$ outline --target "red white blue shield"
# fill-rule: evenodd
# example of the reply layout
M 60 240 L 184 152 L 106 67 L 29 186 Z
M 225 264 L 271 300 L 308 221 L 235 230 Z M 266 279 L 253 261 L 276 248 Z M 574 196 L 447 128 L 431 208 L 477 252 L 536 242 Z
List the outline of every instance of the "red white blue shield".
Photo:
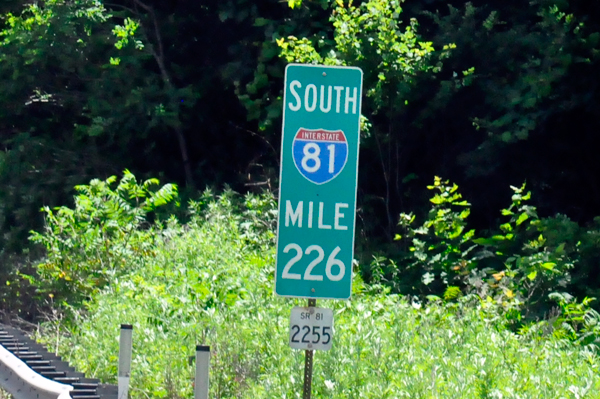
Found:
M 307 179 L 313 183 L 318 184 L 323 184 L 332 180 L 340 174 L 346 164 L 348 156 L 348 143 L 345 135 L 342 130 L 331 131 L 320 129 L 315 130 L 311 129 L 300 128 L 296 134 L 292 145 L 293 156 L 294 162 L 299 172 Z

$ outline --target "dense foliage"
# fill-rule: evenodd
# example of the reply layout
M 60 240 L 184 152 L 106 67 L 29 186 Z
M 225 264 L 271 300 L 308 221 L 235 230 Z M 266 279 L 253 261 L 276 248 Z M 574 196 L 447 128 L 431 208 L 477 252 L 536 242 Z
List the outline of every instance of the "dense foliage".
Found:
M 0 2 L 0 308 L 33 320 L 44 307 L 62 316 L 46 327 L 67 335 L 60 349 L 82 367 L 106 379 L 114 378 L 115 315 L 133 324 L 154 348 L 138 343 L 136 395 L 163 397 L 189 394 L 191 369 L 185 360 L 197 341 L 213 344 L 218 381 L 213 387 L 216 397 L 294 397 L 299 357 L 283 347 L 288 303 L 270 296 L 276 198 L 266 192 L 277 193 L 283 71 L 287 62 L 360 66 L 364 73 L 358 201 L 355 300 L 334 305 L 339 323 L 336 349 L 321 358 L 317 394 L 323 397 L 582 397 L 598 390 L 596 354 L 600 325 L 595 298 L 600 298 L 600 219 L 594 219 L 600 198 L 600 168 L 596 168 L 599 101 L 600 9 L 589 0 L 473 0 L 362 0 L 169 1 L 147 0 L 11 0 Z M 97 342 L 100 349 L 89 358 L 89 342 Z M 150 175 L 178 183 L 162 186 Z
M 37 278 L 30 277 L 41 288 L 41 292 L 49 291 L 54 299 L 60 303 L 68 299 L 70 304 L 75 304 L 86 298 L 97 289 L 104 287 L 111 279 L 125 272 L 126 265 L 134 259 L 148 253 L 155 238 L 155 231 L 143 228 L 149 213 L 170 202 L 177 196 L 177 187 L 168 183 L 156 191 L 151 188 L 159 184 L 158 179 L 150 179 L 138 185 L 132 173 L 126 170 L 122 179 L 116 187 L 111 187 L 116 180 L 116 176 L 112 176 L 105 181 L 94 179 L 89 184 L 74 187 L 79 193 L 75 198 L 74 210 L 64 206 L 54 210 L 44 207 L 46 225 L 44 233 L 32 233 L 31 240 L 44 246 L 46 250 L 46 259 L 37 265 L 38 273 Z
M 201 202 L 190 203 L 191 221 L 183 226 L 174 219 L 148 227 L 155 239 L 145 240 L 145 251 L 126 259 L 123 265 L 114 265 L 109 284 L 92 294 L 84 309 L 71 308 L 69 319 L 58 319 L 43 326 L 40 338 L 83 370 L 105 381 L 115 381 L 117 372 L 118 332 L 120 322 L 134 325 L 134 349 L 131 396 L 135 398 L 175 398 L 191 396 L 194 367 L 190 359 L 198 342 L 211 346 L 211 398 L 298 398 L 302 383 L 303 356 L 301 351 L 294 351 L 287 346 L 289 307 L 300 302 L 274 297 L 272 272 L 274 257 L 273 243 L 274 201 L 270 195 L 241 197 L 229 192 L 217 197 L 206 192 Z M 594 345 L 586 341 L 574 346 L 565 327 L 547 322 L 531 324 L 519 335 L 509 330 L 505 310 L 491 296 L 467 295 L 456 301 L 431 298 L 423 302 L 392 295 L 383 285 L 367 285 L 356 275 L 352 300 L 346 302 L 320 301 L 319 305 L 333 308 L 335 313 L 335 332 L 333 350 L 316 354 L 313 393 L 315 398 L 486 398 L 593 397 L 600 387 L 599 362 Z M 129 237 L 116 236 L 110 243 L 95 243 L 98 249 L 122 248 Z M 82 241 L 96 237 L 96 232 L 83 225 L 73 228 Z M 60 252 L 66 260 L 80 256 L 76 248 L 63 247 Z M 114 219 L 126 222 L 128 217 L 122 214 Z
M 563 215 L 544 218 L 539 217 L 535 206 L 530 204 L 532 194 L 524 186 L 511 188 L 513 192 L 510 206 L 500 212 L 504 221 L 489 235 L 482 235 L 469 227 L 470 203 L 463 199 L 458 186 L 436 177 L 433 185 L 427 187 L 434 193 L 430 200 L 431 208 L 422 225 L 417 225 L 415 214 L 401 214 L 399 224 L 401 234 L 396 234 L 395 239 L 398 244 L 387 247 L 385 253 L 376 255 L 370 265 L 363 264 L 362 273 L 368 280 L 385 284 L 395 292 L 412 295 L 452 299 L 466 293 L 474 293 L 481 297 L 491 296 L 506 311 L 514 330 L 531 321 L 550 317 L 558 304 L 564 308 L 576 306 L 588 309 L 598 296 L 597 272 L 595 267 L 599 244 L 597 227 L 582 227 Z M 596 312 L 586 313 L 594 322 L 588 326 L 595 328 L 599 320 Z M 584 301 L 577 304 L 572 294 Z
M 69 201 L 71 188 L 98 176 L 105 178 L 127 168 L 142 176 L 165 176 L 181 185 L 183 196 L 193 195 L 193 187 L 218 186 L 227 183 L 240 191 L 277 187 L 282 77 L 286 61 L 357 65 L 366 72 L 359 194 L 361 234 L 368 250 L 376 250 L 380 240 L 392 241 L 400 212 L 424 212 L 421 189 L 435 175 L 446 176 L 459 183 L 472 202 L 472 220 L 478 228 L 494 228 L 506 187 L 527 180 L 541 214 L 549 217 L 560 211 L 580 223 L 591 221 L 599 198 L 595 160 L 598 101 L 597 67 L 600 42 L 598 10 L 583 0 L 538 0 L 531 2 L 471 2 L 430 0 L 422 2 L 380 1 L 267 1 L 256 3 L 239 0 L 198 2 L 123 0 L 107 3 L 96 0 L 49 0 L 31 3 L 16 0 L 3 3 L 0 51 L 0 231 L 4 257 L 24 251 L 28 230 L 43 223 L 37 210 L 43 205 L 56 206 Z

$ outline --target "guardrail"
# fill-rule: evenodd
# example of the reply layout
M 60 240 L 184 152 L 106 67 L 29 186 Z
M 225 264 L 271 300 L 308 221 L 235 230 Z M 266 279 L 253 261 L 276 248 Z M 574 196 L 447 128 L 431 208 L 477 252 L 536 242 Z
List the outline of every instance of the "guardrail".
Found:
M 71 385 L 62 384 L 44 377 L 34 371 L 24 362 L 0 345 L 0 373 L 2 385 L 15 399 L 29 399 L 33 398 L 44 399 L 71 399 L 70 392 L 74 389 Z
M 58 356 L 48 352 L 45 347 L 35 342 L 20 330 L 0 324 L 0 385 L 16 399 L 124 399 L 128 397 L 132 352 L 132 334 L 133 326 L 125 324 L 121 326 L 119 358 L 118 386 L 106 384 L 102 384 L 96 379 L 85 378 L 84 374 L 76 371 Z M 198 345 L 196 349 L 196 369 L 194 385 L 194 399 L 208 399 L 209 379 L 210 347 Z
M 73 387 L 70 392 L 70 399 L 117 399 L 117 387 L 109 384 L 101 384 L 99 380 L 87 378 L 84 374 L 76 370 L 54 353 L 49 352 L 46 347 L 36 342 L 21 330 L 0 323 L 0 347 L 11 353 L 20 361 L 19 365 L 25 364 L 26 368 L 35 374 L 38 380 L 44 379 L 51 380 L 56 383 Z M 9 381 L 4 380 L 16 378 L 16 371 L 7 366 L 0 370 L 0 386 L 6 386 L 6 390 L 13 391 L 8 385 Z M 37 395 L 25 395 L 25 399 L 35 399 Z M 10 364 L 16 367 L 17 363 Z M 54 395 L 53 399 L 58 398 Z

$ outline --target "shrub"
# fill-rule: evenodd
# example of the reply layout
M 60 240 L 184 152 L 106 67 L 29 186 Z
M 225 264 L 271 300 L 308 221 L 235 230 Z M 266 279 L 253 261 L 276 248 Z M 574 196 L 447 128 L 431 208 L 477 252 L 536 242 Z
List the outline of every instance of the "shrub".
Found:
M 115 187 L 116 177 L 112 176 L 103 181 L 96 179 L 92 180 L 89 185 L 81 185 L 74 187 L 78 193 L 74 199 L 74 209 L 63 206 L 52 209 L 44 207 L 46 225 L 43 232 L 31 232 L 30 240 L 44 246 L 46 253 L 45 259 L 36 265 L 38 276 L 30 279 L 39 287 L 41 292 L 48 294 L 58 303 L 65 302 L 76 305 L 96 290 L 102 288 L 112 279 L 122 274 L 138 259 L 154 253 L 154 229 L 147 221 L 148 214 L 177 198 L 177 187 L 171 183 L 156 189 L 160 182 L 156 179 L 151 179 L 138 183 L 134 175 L 126 169 L 122 178 Z
M 586 297 L 581 302 L 577 302 L 574 297 L 566 293 L 554 293 L 549 296 L 558 303 L 561 309 L 561 313 L 553 320 L 555 329 L 554 335 L 560 338 L 567 338 L 584 346 L 592 344 L 598 346 L 600 345 L 600 314 L 589 305 L 596 299 Z
M 40 339 L 57 346 L 58 352 L 75 364 L 77 368 L 108 383 L 117 380 L 118 324 L 129 323 L 134 325 L 134 352 L 131 397 L 136 398 L 168 398 L 191 397 L 194 366 L 188 361 L 197 344 L 211 344 L 211 398 L 297 398 L 301 389 L 303 355 L 288 348 L 289 309 L 294 305 L 304 305 L 303 301 L 274 297 L 273 286 L 275 200 L 270 194 L 240 196 L 228 190 L 218 197 L 207 190 L 198 201 L 190 202 L 191 220 L 185 225 L 172 218 L 150 226 L 140 222 L 135 229 L 141 234 L 151 234 L 151 249 L 126 256 L 116 272 L 106 274 L 106 283 L 89 290 L 85 309 L 74 311 L 74 324 L 48 323 L 42 327 Z M 505 254 L 481 258 L 493 246 L 484 242 L 472 249 L 473 235 L 466 227 L 467 206 L 457 194 L 457 188 L 439 179 L 433 184 L 435 210 L 423 225 L 432 236 L 421 234 L 431 245 L 423 247 L 427 260 L 439 254 L 443 264 L 429 263 L 430 270 L 447 274 L 448 284 L 439 295 L 426 299 L 403 298 L 384 285 L 365 285 L 356 275 L 352 301 L 319 301 L 320 306 L 334 308 L 335 325 L 334 348 L 327 352 L 316 352 L 313 391 L 315 398 L 448 398 L 503 397 L 507 398 L 584 397 L 600 390 L 599 361 L 593 342 L 598 317 L 588 309 L 589 301 L 579 304 L 558 298 L 563 310 L 561 323 L 576 327 L 574 338 L 566 327 L 555 327 L 553 336 L 544 330 L 550 323 L 528 324 L 520 336 L 506 327 L 507 306 L 491 294 L 502 288 L 494 277 L 481 279 L 491 295 L 470 294 L 469 279 L 481 272 L 474 268 L 464 275 L 452 268 L 453 261 L 460 261 L 466 250 L 476 266 L 485 259 L 500 260 Z M 107 241 L 99 240 L 82 252 L 77 245 L 56 247 L 56 259 L 79 257 L 93 265 L 94 253 L 102 254 Z M 68 224 L 74 231 L 89 224 Z M 583 347 L 569 342 L 578 338 Z
M 499 303 L 509 303 L 520 308 L 521 312 L 515 315 L 517 324 L 523 318 L 527 320 L 543 319 L 555 304 L 548 296 L 555 291 L 565 291 L 570 283 L 571 271 L 578 260 L 577 247 L 574 235 L 579 229 L 578 225 L 562 215 L 541 219 L 537 214 L 536 208 L 527 203 L 531 197 L 531 192 L 526 192 L 524 185 L 519 188 L 513 187 L 512 203 L 509 208 L 502 210 L 502 215 L 510 219 L 499 227 L 499 231 L 490 237 L 475 239 L 474 242 L 483 246 L 487 255 L 481 259 L 479 267 L 490 275 L 487 293 L 494 296 Z M 477 285 L 477 276 L 471 280 L 471 284 Z
M 114 382 L 117 374 L 118 330 L 120 322 L 134 325 L 134 349 L 131 398 L 172 398 L 192 396 L 193 364 L 187 362 L 197 344 L 209 344 L 211 348 L 211 398 L 292 398 L 301 395 L 303 354 L 288 347 L 289 310 L 294 305 L 304 305 L 303 301 L 274 297 L 273 290 L 274 247 L 255 243 L 272 241 L 272 231 L 259 231 L 250 239 L 247 232 L 263 227 L 264 218 L 254 219 L 257 200 L 268 216 L 273 210 L 271 197 L 240 198 L 230 192 L 215 198 L 206 194 L 194 207 L 194 215 L 188 224 L 182 225 L 174 220 L 156 228 L 155 253 L 140 254 L 141 260 L 125 267 L 126 273 L 111 279 L 111 283 L 93 294 L 86 310 L 77 315 L 77 328 L 71 328 L 60 341 L 59 352 L 82 370 L 105 381 Z M 548 336 L 526 340 L 504 328 L 501 314 L 493 300 L 467 295 L 445 304 L 435 300 L 425 306 L 372 286 L 364 286 L 357 281 L 351 301 L 319 301 L 318 305 L 334 308 L 335 330 L 333 349 L 315 354 L 313 392 L 314 398 L 454 398 L 494 397 L 517 398 L 570 397 L 600 390 L 600 379 L 595 371 L 600 364 L 594 352 Z M 42 336 L 49 342 L 56 342 L 56 332 Z
M 412 214 L 401 214 L 398 222 L 402 232 L 395 237 L 398 241 L 398 254 L 390 259 L 385 256 L 376 256 L 371 264 L 369 281 L 388 285 L 395 292 L 425 297 L 433 295 L 449 301 L 469 293 L 475 293 L 484 299 L 489 297 L 504 309 L 506 319 L 516 330 L 526 322 L 540 320 L 548 315 L 557 304 L 548 296 L 554 292 L 563 292 L 570 289 L 571 271 L 582 259 L 581 247 L 585 247 L 588 254 L 591 248 L 597 248 L 597 234 L 586 232 L 563 214 L 545 218 L 539 218 L 535 207 L 529 204 L 531 193 L 526 191 L 525 185 L 514 187 L 510 206 L 500 212 L 507 220 L 487 237 L 476 237 L 474 230 L 468 228 L 467 218 L 470 212 L 470 205 L 458 191 L 458 186 L 436 177 L 433 184 L 427 188 L 433 192 L 432 206 L 424 222 L 416 226 L 416 217 Z

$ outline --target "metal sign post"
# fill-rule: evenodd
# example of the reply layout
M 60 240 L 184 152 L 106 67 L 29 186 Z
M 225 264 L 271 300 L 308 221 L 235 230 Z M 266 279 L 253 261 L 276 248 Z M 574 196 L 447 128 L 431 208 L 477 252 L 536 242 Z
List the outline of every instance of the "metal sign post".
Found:
M 305 353 L 304 383 L 303 386 L 303 399 L 311 399 L 312 381 L 313 361 L 314 351 L 312 350 L 306 350 Z M 308 299 L 308 307 L 316 307 L 316 299 Z

